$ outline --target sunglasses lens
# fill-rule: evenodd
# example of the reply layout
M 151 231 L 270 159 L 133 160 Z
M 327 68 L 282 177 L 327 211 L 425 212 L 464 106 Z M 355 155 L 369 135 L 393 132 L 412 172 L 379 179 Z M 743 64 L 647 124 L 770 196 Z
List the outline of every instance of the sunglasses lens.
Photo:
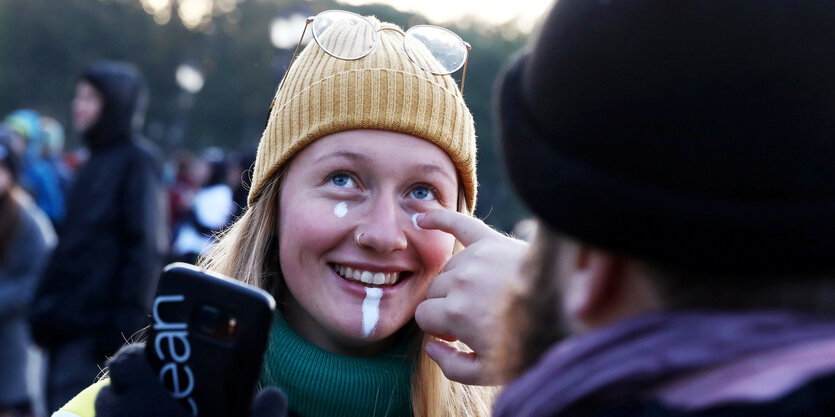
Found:
M 319 45 L 329 54 L 337 58 L 348 60 L 358 59 L 366 55 L 373 49 L 375 32 L 373 25 L 362 17 L 354 14 L 342 11 L 325 11 L 316 16 L 312 24 L 312 32 Z
M 405 43 L 406 51 L 416 64 L 425 70 L 434 74 L 450 74 L 461 68 L 467 57 L 467 49 L 463 40 L 454 33 L 441 27 L 424 25 L 412 27 L 406 32 Z

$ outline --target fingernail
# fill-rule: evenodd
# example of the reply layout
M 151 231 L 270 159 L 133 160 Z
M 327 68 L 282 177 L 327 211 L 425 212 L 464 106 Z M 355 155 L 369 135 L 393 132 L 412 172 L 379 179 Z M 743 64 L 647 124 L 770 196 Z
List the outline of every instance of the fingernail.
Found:
M 434 354 L 437 353 L 437 347 L 434 343 L 430 342 L 425 345 L 425 350 L 427 354 L 431 357 L 434 357 Z
M 425 213 L 415 213 L 412 217 L 412 223 L 415 229 L 418 230 L 425 230 L 422 228 L 418 225 L 418 221 L 422 219 L 425 215 Z

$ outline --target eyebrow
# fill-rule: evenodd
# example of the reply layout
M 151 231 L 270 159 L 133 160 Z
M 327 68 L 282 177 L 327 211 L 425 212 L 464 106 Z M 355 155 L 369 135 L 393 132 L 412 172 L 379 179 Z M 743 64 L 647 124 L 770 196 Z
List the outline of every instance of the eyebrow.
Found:
M 457 178 L 451 175 L 440 166 L 440 165 L 432 163 L 423 163 L 425 164 L 420 164 L 417 168 L 426 174 L 438 173 L 445 177 L 450 181 L 455 184 Z
M 346 151 L 335 151 L 321 156 L 314 161 L 317 162 L 321 162 L 328 159 L 337 158 L 343 158 L 356 160 L 362 162 L 368 162 L 370 159 L 365 155 L 358 153 Z
M 366 164 L 370 162 L 371 159 L 366 155 L 359 153 L 347 151 L 336 151 L 320 156 L 314 162 L 319 163 L 329 159 L 339 158 L 343 158 L 357 161 L 357 162 Z M 415 170 L 426 174 L 437 173 L 445 177 L 452 182 L 456 182 L 457 177 L 449 174 L 441 165 L 433 163 L 423 163 L 416 166 Z

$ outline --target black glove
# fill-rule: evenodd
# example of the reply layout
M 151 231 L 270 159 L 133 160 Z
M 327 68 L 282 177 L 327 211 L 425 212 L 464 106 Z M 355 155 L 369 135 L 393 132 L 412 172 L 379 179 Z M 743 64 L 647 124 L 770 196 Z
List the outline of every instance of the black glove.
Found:
M 192 417 L 191 412 L 173 398 L 160 383 L 146 359 L 143 344 L 132 344 L 124 346 L 108 363 L 110 384 L 102 388 L 95 401 L 96 417 Z M 287 400 L 285 395 L 279 388 L 269 387 L 259 392 L 255 397 L 251 406 L 249 417 L 287 417 Z

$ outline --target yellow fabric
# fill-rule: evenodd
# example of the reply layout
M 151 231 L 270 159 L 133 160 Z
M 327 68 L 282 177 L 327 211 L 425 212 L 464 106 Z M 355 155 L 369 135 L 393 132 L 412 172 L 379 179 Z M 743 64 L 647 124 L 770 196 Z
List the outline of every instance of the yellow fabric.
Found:
M 326 135 L 351 129 L 377 129 L 403 133 L 422 138 L 438 146 L 448 154 L 458 170 L 470 212 L 474 210 L 477 187 L 476 176 L 476 140 L 473 119 L 453 78 L 448 75 L 435 75 L 425 71 L 411 61 L 404 50 L 402 34 L 392 30 L 378 31 L 378 42 L 375 50 L 361 59 L 350 61 L 333 58 L 311 41 L 299 55 L 285 76 L 275 96 L 274 105 L 259 144 L 248 201 L 250 205 L 256 201 L 265 184 L 281 165 L 310 143 Z M 361 36 L 355 27 L 322 39 L 327 45 L 338 40 L 346 41 Z M 368 17 L 377 28 L 394 26 Z M 415 52 L 421 61 L 434 58 L 419 50 Z
M 104 378 L 83 390 L 60 409 L 58 413 L 53 414 L 54 417 L 61 412 L 67 412 L 72 413 L 80 417 L 95 417 L 95 400 L 101 389 L 110 383 L 109 378 Z

